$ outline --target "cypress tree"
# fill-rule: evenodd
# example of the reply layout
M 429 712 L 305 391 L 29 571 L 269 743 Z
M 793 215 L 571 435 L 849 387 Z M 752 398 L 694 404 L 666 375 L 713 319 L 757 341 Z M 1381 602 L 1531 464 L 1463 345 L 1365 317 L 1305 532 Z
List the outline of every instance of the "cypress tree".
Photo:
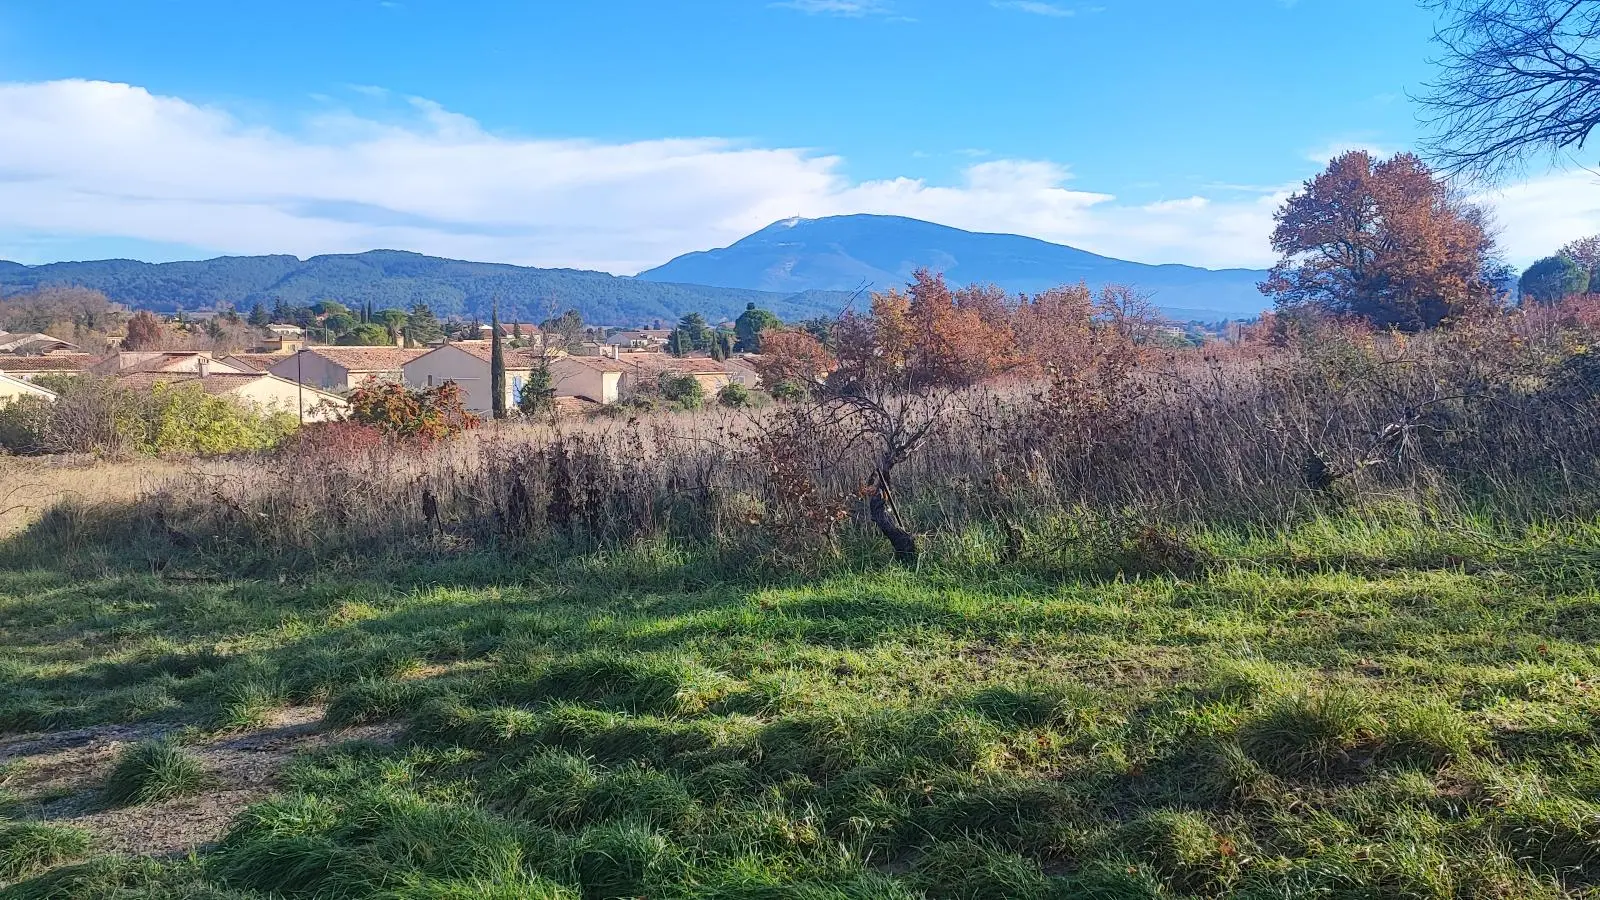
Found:
M 504 353 L 500 332 L 498 313 L 498 302 L 492 308 L 491 329 L 491 371 L 492 415 L 494 419 L 501 420 L 507 418 L 506 380 Z

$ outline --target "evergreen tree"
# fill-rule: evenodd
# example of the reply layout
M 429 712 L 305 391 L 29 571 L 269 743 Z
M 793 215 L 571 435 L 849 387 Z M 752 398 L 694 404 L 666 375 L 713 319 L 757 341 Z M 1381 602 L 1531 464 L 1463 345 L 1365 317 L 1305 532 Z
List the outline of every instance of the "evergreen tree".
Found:
M 542 364 L 537 368 L 531 370 L 518 398 L 518 407 L 523 415 L 531 417 L 547 416 L 554 408 L 554 379 L 547 365 Z
M 254 327 L 260 328 L 270 324 L 270 320 L 269 315 L 264 305 L 258 301 L 253 306 L 248 318 L 248 323 Z
M 506 378 L 504 352 L 499 326 L 498 303 L 492 307 L 491 320 L 491 373 L 492 415 L 495 420 L 502 420 L 507 418 Z
M 678 329 L 685 333 L 691 350 L 709 350 L 713 335 L 712 330 L 704 316 L 697 312 L 691 312 L 681 318 Z
M 767 310 L 758 308 L 752 301 L 734 323 L 737 340 L 734 348 L 740 352 L 759 353 L 761 334 L 767 330 L 781 327 L 783 323 L 775 314 Z
M 671 333 L 666 346 L 666 351 L 673 356 L 682 357 L 688 355 L 693 349 L 691 340 L 683 328 L 678 328 Z
M 415 346 L 424 346 L 444 338 L 444 329 L 429 306 L 423 302 L 412 305 L 406 324 L 406 335 L 408 342 Z

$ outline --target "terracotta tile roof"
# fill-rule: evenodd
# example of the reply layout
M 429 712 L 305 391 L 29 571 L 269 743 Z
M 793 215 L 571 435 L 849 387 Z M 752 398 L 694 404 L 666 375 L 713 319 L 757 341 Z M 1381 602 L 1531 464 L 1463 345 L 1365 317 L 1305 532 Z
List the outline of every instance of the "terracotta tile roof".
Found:
M 530 369 L 539 365 L 541 357 L 540 351 L 529 348 L 504 348 L 503 352 L 507 369 Z M 489 362 L 492 357 L 492 347 L 488 342 L 458 343 L 446 345 L 459 349 L 485 362 Z
M 212 359 L 199 352 L 181 351 L 153 354 L 119 354 L 111 356 L 96 365 L 96 370 L 104 374 L 116 375 L 146 372 L 165 372 L 171 367 L 195 357 L 209 358 L 211 364 L 225 367 L 227 364 L 217 359 Z M 147 358 L 138 359 L 139 355 Z
M 75 344 L 43 333 L 12 333 L 0 331 L 0 351 L 11 353 L 19 353 L 48 352 L 53 349 L 57 350 L 65 348 L 77 349 Z
M 212 373 L 202 377 L 195 373 L 177 372 L 139 372 L 117 375 L 117 384 L 133 390 L 148 390 L 157 385 L 183 385 L 198 383 L 207 394 L 215 396 L 225 394 L 269 376 L 262 373 L 239 374 L 233 373 Z
M 70 354 L 56 353 L 42 356 L 13 356 L 0 354 L 0 372 L 84 372 L 98 360 L 93 354 L 77 353 Z
M 293 358 L 294 354 L 270 353 L 233 353 L 220 358 L 223 363 L 236 363 L 241 367 L 260 372 L 265 372 L 278 363 Z
M 629 367 L 620 362 L 609 357 L 589 356 L 573 356 L 560 357 L 561 361 L 578 363 L 597 371 L 611 373 L 624 373 L 630 371 Z
M 399 371 L 404 364 L 430 351 L 419 349 L 409 349 L 386 347 L 356 347 L 319 346 L 305 349 L 306 353 L 319 355 L 351 372 L 386 372 Z
M 203 376 L 188 372 L 140 372 L 120 375 L 116 378 L 118 385 L 134 390 L 148 390 L 159 384 L 180 386 L 198 383 L 207 395 L 220 396 L 265 380 L 275 381 L 294 386 L 295 382 L 265 372 L 249 373 L 214 372 Z M 303 385 L 298 388 L 310 399 L 315 395 L 342 406 L 345 401 L 336 395 L 307 385 Z
M 583 415 L 602 408 L 603 404 L 585 397 L 571 396 L 554 397 L 554 410 L 558 415 L 569 416 Z
M 663 353 L 641 353 L 639 354 L 621 354 L 619 361 L 622 365 L 639 374 L 656 375 L 668 373 L 696 375 L 707 374 L 727 374 L 728 370 L 721 362 L 705 357 L 676 357 Z

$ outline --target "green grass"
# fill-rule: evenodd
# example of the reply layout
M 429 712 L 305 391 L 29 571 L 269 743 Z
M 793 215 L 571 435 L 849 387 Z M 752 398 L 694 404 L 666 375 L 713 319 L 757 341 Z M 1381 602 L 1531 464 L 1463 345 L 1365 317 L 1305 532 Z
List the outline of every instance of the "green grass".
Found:
M 398 743 L 342 745 L 296 761 L 280 796 L 253 808 L 193 864 L 95 859 L 26 881 L 12 895 L 305 898 L 686 897 L 738 898 L 1575 897 L 1600 891 L 1600 528 L 1583 522 L 1526 529 L 1432 529 L 1396 518 L 1313 521 L 1283 532 L 1190 534 L 1196 566 L 1115 565 L 1050 549 L 1042 531 L 1019 560 L 1001 565 L 1003 539 L 976 533 L 935 546 L 919 572 L 861 563 L 808 580 L 757 582 L 729 577 L 686 548 L 660 547 L 523 562 L 479 555 L 356 577 L 287 572 L 282 580 L 169 580 L 111 569 L 77 574 L 40 564 L 0 572 L 0 731 L 147 719 L 216 730 L 248 728 L 278 706 L 325 702 L 330 725 L 393 723 Z
M 142 742 L 120 752 L 102 791 L 107 803 L 116 806 L 155 803 L 201 793 L 212 781 L 197 758 L 169 739 Z
M 88 834 L 78 829 L 52 826 L 38 823 L 20 822 L 14 823 L 0 822 L 0 883 L 12 881 L 84 856 L 89 849 L 90 839 Z

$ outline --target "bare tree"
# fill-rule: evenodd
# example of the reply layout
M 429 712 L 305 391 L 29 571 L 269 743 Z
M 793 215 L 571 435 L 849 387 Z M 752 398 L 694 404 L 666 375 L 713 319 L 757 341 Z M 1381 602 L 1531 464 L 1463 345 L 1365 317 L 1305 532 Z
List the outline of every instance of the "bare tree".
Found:
M 1425 147 L 1444 170 L 1486 177 L 1504 176 L 1537 155 L 1583 150 L 1600 117 L 1600 0 L 1427 0 L 1427 5 L 1442 12 L 1446 20 L 1435 32 L 1435 42 L 1443 48 L 1443 56 L 1435 61 L 1442 71 L 1421 98 L 1428 111 L 1424 118 L 1435 134 Z

